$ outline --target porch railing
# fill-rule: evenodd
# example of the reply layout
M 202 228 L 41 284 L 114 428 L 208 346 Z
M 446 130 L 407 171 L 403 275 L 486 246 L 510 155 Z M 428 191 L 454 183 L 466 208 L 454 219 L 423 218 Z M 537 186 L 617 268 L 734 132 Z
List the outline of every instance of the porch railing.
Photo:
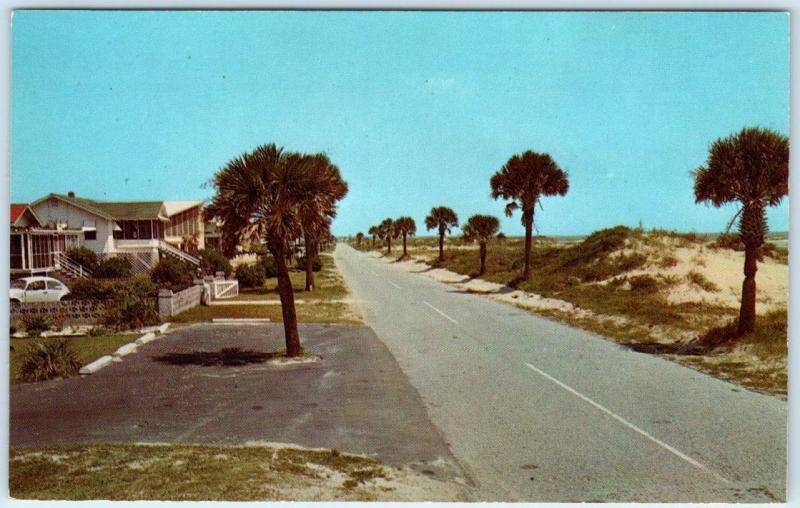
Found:
M 195 265 L 196 266 L 200 266 L 200 260 L 197 258 L 175 247 L 167 242 L 163 240 L 159 242 L 159 248 L 165 253 L 181 260 Z
M 60 269 L 68 275 L 75 278 L 87 278 L 92 275 L 90 271 L 61 252 L 53 252 L 54 264 L 57 269 Z

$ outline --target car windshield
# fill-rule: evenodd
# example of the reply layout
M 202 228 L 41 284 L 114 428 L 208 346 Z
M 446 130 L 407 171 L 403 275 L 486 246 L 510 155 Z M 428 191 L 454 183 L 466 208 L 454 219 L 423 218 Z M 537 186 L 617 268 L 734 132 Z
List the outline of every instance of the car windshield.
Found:
M 25 289 L 27 283 L 23 280 L 19 280 L 19 279 L 11 282 L 11 288 L 20 289 Z

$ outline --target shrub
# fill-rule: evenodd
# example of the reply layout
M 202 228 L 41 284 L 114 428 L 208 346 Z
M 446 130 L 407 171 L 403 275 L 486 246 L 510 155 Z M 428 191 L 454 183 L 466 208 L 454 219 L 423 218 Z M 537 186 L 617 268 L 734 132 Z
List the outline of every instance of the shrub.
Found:
M 98 265 L 98 258 L 95 252 L 83 246 L 70 248 L 66 253 L 67 257 L 90 271 L 94 273 Z
M 312 270 L 315 272 L 319 272 L 322 268 L 322 264 L 319 256 L 315 256 L 312 261 Z M 305 270 L 306 257 L 304 256 L 299 258 L 298 257 L 298 262 L 297 266 L 303 270 Z
M 79 371 L 80 363 L 74 351 L 66 340 L 62 339 L 32 341 L 25 349 L 22 354 L 18 377 L 20 381 L 32 382 L 73 375 Z
M 41 332 L 49 330 L 52 326 L 52 322 L 48 316 L 32 314 L 24 316 L 22 321 L 26 332 L 32 336 L 39 336 Z
M 236 277 L 241 287 L 247 288 L 262 287 L 265 281 L 265 274 L 263 265 L 259 263 L 250 265 L 246 264 L 238 266 L 236 270 Z
M 260 262 L 264 270 L 264 274 L 266 278 L 272 278 L 277 277 L 277 269 L 274 257 L 270 255 L 265 255 L 260 258 Z
M 95 337 L 99 336 L 106 335 L 109 333 L 107 329 L 102 326 L 94 326 L 87 331 L 87 335 L 91 337 Z
M 654 277 L 647 275 L 640 275 L 628 278 L 629 283 L 632 291 L 639 292 L 656 292 L 659 288 L 659 283 Z
M 202 269 L 205 274 L 214 275 L 218 272 L 224 272 L 227 277 L 233 270 L 229 260 L 219 251 L 215 249 L 207 249 L 199 252 L 199 257 L 200 256 Z
M 98 263 L 94 273 L 94 277 L 103 279 L 114 278 L 126 278 L 131 276 L 131 264 L 125 257 L 113 257 L 102 260 Z
M 103 317 L 103 323 L 108 327 L 116 330 L 127 329 L 160 323 L 156 305 L 157 288 L 150 279 L 145 276 L 136 276 L 128 279 L 113 283 L 113 294 L 111 299 L 106 302 Z
M 81 299 L 106 300 L 112 298 L 114 294 L 114 284 L 111 280 L 103 279 L 85 279 L 76 279 L 71 284 L 69 298 L 74 299 L 83 300 Z
M 687 278 L 690 283 L 695 285 L 706 291 L 711 292 L 717 292 L 721 289 L 715 284 L 704 276 L 702 273 L 692 270 L 687 274 Z
M 150 273 L 151 280 L 160 288 L 170 289 L 174 291 L 179 291 L 191 285 L 193 279 L 191 269 L 187 264 L 170 257 L 165 257 L 160 260 Z
M 740 235 L 733 233 L 725 233 L 719 235 L 716 239 L 713 244 L 716 248 L 725 249 L 730 249 L 736 251 L 744 251 L 744 244 L 741 240 Z

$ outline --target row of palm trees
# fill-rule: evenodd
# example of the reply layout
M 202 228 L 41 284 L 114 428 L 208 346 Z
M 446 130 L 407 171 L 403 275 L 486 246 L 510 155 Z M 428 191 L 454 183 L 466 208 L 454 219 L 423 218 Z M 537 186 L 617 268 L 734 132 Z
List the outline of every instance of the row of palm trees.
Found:
M 755 308 L 757 263 L 768 230 L 765 212 L 766 206 L 776 206 L 788 192 L 789 141 L 787 137 L 772 130 L 754 127 L 715 141 L 711 146 L 707 163 L 693 172 L 696 203 L 709 203 L 716 207 L 735 202 L 740 208 L 729 223 L 728 229 L 739 219 L 739 235 L 745 247 L 744 278 L 738 328 L 740 334 L 751 333 L 755 327 Z M 525 229 L 524 262 L 521 279 L 527 281 L 530 277 L 532 237 L 536 207 L 542 208 L 541 199 L 548 196 L 564 196 L 569 190 L 568 173 L 559 167 L 549 154 L 529 150 L 511 157 L 490 179 L 491 197 L 506 200 L 505 213 L 510 218 L 516 210 L 521 210 L 521 222 Z M 480 275 L 485 273 L 488 242 L 499 235 L 499 220 L 491 215 L 474 215 L 461 227 L 465 240 L 479 243 Z M 369 229 L 374 249 L 376 237 L 385 242 L 390 254 L 392 239 L 403 235 L 403 257 L 407 256 L 406 237 L 416 232 L 414 221 L 408 216 L 396 220 L 388 219 Z M 444 237 L 459 223 L 456 213 L 448 207 L 434 207 L 425 220 L 427 230 L 438 229 L 439 239 L 439 259 L 444 260 Z M 364 237 L 363 232 L 356 236 L 359 245 Z
M 530 262 L 535 211 L 537 204 L 541 208 L 541 198 L 547 196 L 565 195 L 569 189 L 568 174 L 558 166 L 549 154 L 527 150 L 521 154 L 512 156 L 490 179 L 491 194 L 494 199 L 502 198 L 508 202 L 505 208 L 506 215 L 511 217 L 516 210 L 521 210 L 521 218 L 525 231 L 525 241 L 524 264 L 522 278 L 526 280 L 530 277 Z M 487 243 L 499 234 L 499 221 L 495 216 L 477 214 L 469 218 L 461 228 L 465 240 L 478 243 L 480 255 L 480 276 L 485 273 L 487 250 Z M 371 227 L 368 232 L 372 237 L 372 244 L 374 248 L 376 237 L 386 243 L 388 253 L 391 253 L 391 240 L 403 236 L 403 258 L 407 257 L 406 238 L 416 233 L 415 221 L 409 217 L 402 217 L 395 220 L 387 218 L 378 225 Z M 458 227 L 458 217 L 452 209 L 444 206 L 433 207 L 425 220 L 427 230 L 438 230 L 439 242 L 439 260 L 444 261 L 444 238 L 454 227 Z M 360 232 L 355 236 L 359 246 L 364 237 L 364 234 Z

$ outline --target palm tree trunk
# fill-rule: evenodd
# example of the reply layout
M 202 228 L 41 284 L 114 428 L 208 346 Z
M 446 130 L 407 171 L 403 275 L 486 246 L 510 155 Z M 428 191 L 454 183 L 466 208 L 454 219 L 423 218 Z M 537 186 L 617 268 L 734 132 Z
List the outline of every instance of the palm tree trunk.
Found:
M 313 291 L 315 283 L 313 270 L 314 248 L 314 242 L 308 235 L 305 238 L 306 253 L 305 260 L 305 268 L 306 274 L 305 291 Z
M 756 303 L 756 280 L 758 248 L 751 245 L 745 245 L 745 256 L 744 273 L 745 277 L 742 288 L 742 296 L 739 319 L 738 330 L 740 334 L 744 334 L 753 332 L 755 327 Z
M 387 253 L 391 254 L 391 236 L 390 236 L 388 237 L 387 238 L 387 246 L 388 250 Z
M 283 247 L 279 246 L 271 249 L 276 265 L 278 284 L 284 327 L 287 356 L 292 357 L 299 356 L 303 351 L 300 342 L 293 290 L 286 261 L 286 256 Z
M 444 241 L 445 233 L 443 229 L 444 228 L 440 228 L 439 235 L 439 259 L 440 261 L 444 261 Z
M 404 231 L 403 236 L 403 256 L 401 257 L 405 258 L 407 255 L 407 235 Z
M 479 276 L 484 275 L 485 271 L 486 260 L 487 252 L 486 243 L 481 241 L 480 246 L 480 269 Z
M 526 280 L 530 278 L 530 260 L 532 244 L 532 235 L 533 215 L 533 211 L 528 212 L 524 212 L 525 232 L 525 245 L 524 262 L 523 279 Z

